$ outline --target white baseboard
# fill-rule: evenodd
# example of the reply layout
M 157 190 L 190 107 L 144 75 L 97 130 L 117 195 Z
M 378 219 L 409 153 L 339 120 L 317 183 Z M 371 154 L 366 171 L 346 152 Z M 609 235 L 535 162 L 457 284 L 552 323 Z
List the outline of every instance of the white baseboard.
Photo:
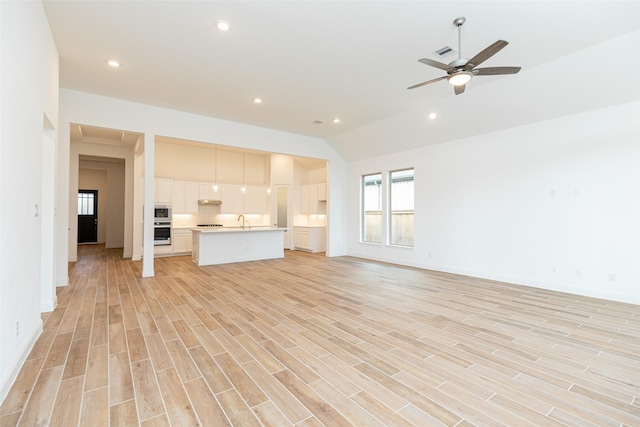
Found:
M 443 265 L 439 265 L 422 262 L 407 262 L 403 259 L 392 257 L 374 257 L 369 254 L 353 253 L 349 255 L 351 256 L 423 269 L 455 274 L 490 280 L 525 286 L 588 297 L 634 304 L 640 304 L 640 295 L 633 295 L 600 289 L 587 288 L 565 283 L 543 281 L 530 278 L 498 274 L 482 271 L 459 268 Z
M 53 299 L 50 301 L 46 301 L 41 303 L 41 312 L 50 312 L 54 310 L 57 305 L 57 295 L 54 295 Z
M 32 331 L 30 331 L 28 339 L 24 341 L 22 348 L 20 348 L 7 370 L 4 374 L 0 383 L 0 402 L 4 401 L 17 377 L 30 352 L 43 330 L 43 325 L 41 320 Z
M 60 287 L 67 286 L 69 282 L 69 279 L 67 275 L 66 277 L 60 280 L 59 278 L 57 282 L 56 283 L 56 287 Z

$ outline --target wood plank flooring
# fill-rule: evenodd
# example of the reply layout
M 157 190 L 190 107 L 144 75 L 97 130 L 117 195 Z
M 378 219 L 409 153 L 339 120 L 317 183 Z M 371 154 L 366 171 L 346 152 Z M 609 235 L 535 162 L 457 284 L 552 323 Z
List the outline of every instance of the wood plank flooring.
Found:
M 640 426 L 640 306 L 632 305 L 345 257 L 335 258 L 289 251 L 284 259 L 198 268 L 186 257 L 155 259 L 155 278 L 140 278 L 141 263 L 121 259 L 121 252 L 97 246 L 79 246 L 79 261 L 70 266 L 70 285 L 59 289 L 57 310 L 44 315 L 44 329 L 0 410 L 0 426 L 140 425 L 145 426 L 436 426 L 504 425 L 515 426 Z

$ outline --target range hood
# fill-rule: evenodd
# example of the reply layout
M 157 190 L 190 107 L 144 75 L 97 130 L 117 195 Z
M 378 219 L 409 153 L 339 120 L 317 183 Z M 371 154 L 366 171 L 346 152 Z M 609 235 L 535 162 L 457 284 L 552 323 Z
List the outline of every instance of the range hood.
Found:
M 198 201 L 198 205 L 221 205 L 221 200 L 205 199 L 199 199 Z

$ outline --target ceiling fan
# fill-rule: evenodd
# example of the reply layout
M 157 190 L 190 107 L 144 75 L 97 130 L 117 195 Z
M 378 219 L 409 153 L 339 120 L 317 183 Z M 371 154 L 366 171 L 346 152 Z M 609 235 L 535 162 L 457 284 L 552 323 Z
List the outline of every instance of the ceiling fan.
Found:
M 454 87 L 455 94 L 458 95 L 464 92 L 466 83 L 470 81 L 473 76 L 513 74 L 518 73 L 522 67 L 501 67 L 475 68 L 476 67 L 494 55 L 509 43 L 503 40 L 499 40 L 492 44 L 470 59 L 461 58 L 461 28 L 466 20 L 465 16 L 454 19 L 453 24 L 458 27 L 458 46 L 459 58 L 448 64 L 443 63 L 426 58 L 419 59 L 419 62 L 446 71 L 447 75 L 408 87 L 408 89 L 412 89 L 427 85 L 445 79 Z

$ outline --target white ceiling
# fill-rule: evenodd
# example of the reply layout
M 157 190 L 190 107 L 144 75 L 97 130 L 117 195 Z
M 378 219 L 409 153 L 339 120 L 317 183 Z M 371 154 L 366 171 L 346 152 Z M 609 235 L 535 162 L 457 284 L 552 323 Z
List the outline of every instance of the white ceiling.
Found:
M 557 82 L 582 86 L 585 93 L 591 85 L 606 85 L 606 75 L 594 82 L 590 73 L 599 58 L 592 58 L 593 64 L 569 64 L 572 72 L 569 80 L 565 68 L 540 73 L 544 64 L 553 64 L 591 46 L 640 29 L 640 1 L 277 1 L 106 1 L 44 1 L 45 8 L 60 57 L 60 86 L 67 88 L 327 139 L 346 158 L 357 158 L 357 147 L 341 145 L 341 136 L 355 132 L 362 126 L 392 117 L 411 117 L 426 108 L 438 108 L 440 116 L 465 114 L 502 127 L 516 126 L 523 122 L 522 112 L 498 111 L 490 118 L 493 98 L 509 105 L 510 99 L 527 105 L 527 111 L 547 111 L 546 115 L 567 114 L 566 108 L 555 113 L 548 99 L 563 96 Z M 511 44 L 481 66 L 522 66 L 519 75 L 474 77 L 465 93 L 456 97 L 446 81 L 407 91 L 410 85 L 441 76 L 445 72 L 416 62 L 423 57 L 438 59 L 433 52 L 446 45 L 457 48 L 457 30 L 451 21 L 460 15 L 468 18 L 462 29 L 462 56 L 471 57 L 500 38 Z M 465 133 L 486 131 L 487 126 L 469 120 Z M 231 22 L 230 32 L 218 32 L 214 24 L 219 18 Z M 598 94 L 598 103 L 605 105 L 621 101 L 621 95 L 608 100 L 606 91 Z M 528 100 L 508 98 L 526 83 Z M 638 99 L 638 84 L 633 82 L 624 98 Z M 108 59 L 117 59 L 121 65 L 117 70 L 106 65 Z M 443 131 L 449 135 L 461 135 L 458 128 Z M 623 64 L 609 64 L 611 71 L 624 68 Z M 259 96 L 265 101 L 258 106 L 251 100 Z M 630 54 L 636 63 L 639 50 Z M 342 120 L 338 125 L 331 122 L 336 116 Z M 456 57 L 439 59 L 447 63 Z

